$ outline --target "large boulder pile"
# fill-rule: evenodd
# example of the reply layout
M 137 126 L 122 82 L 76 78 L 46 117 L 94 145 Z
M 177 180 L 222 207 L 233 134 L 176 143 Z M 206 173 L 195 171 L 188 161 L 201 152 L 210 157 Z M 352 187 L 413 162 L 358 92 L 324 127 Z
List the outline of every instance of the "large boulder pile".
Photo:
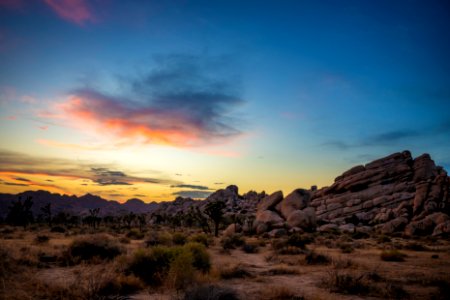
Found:
M 309 207 L 311 195 L 310 191 L 302 189 L 297 189 L 284 198 L 283 193 L 280 191 L 274 193 L 262 199 L 258 205 L 254 225 L 253 223 L 254 229 L 258 234 L 269 232 L 275 234 L 279 234 L 281 229 L 287 229 L 291 231 L 311 231 L 315 230 L 316 224 L 315 209 L 310 206 Z
M 354 167 L 336 178 L 333 185 L 311 192 L 311 200 L 310 205 L 316 209 L 316 217 L 321 226 L 318 230 L 325 230 L 331 228 L 344 228 L 354 230 L 371 228 L 386 233 L 401 231 L 408 235 L 422 235 L 431 234 L 435 235 L 450 233 L 450 219 L 448 215 L 450 211 L 450 179 L 444 169 L 436 165 L 427 153 L 413 159 L 409 150 L 391 155 L 367 164 Z

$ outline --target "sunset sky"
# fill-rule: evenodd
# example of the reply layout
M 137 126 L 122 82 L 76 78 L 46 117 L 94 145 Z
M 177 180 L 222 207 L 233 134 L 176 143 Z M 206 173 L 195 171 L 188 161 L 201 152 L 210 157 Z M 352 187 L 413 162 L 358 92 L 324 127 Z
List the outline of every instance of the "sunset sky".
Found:
M 289 193 L 293 188 L 330 185 L 336 176 L 351 167 L 391 153 L 410 149 L 415 157 L 425 152 L 430 153 L 436 163 L 450 169 L 450 1 L 222 1 L 8 0 L 0 0 L 0 192 L 14 193 L 41 189 L 60 193 L 81 195 L 89 193 L 120 201 L 136 197 L 146 201 L 173 200 L 177 195 L 201 198 L 230 184 L 238 185 L 241 193 L 251 190 L 271 192 L 279 189 Z

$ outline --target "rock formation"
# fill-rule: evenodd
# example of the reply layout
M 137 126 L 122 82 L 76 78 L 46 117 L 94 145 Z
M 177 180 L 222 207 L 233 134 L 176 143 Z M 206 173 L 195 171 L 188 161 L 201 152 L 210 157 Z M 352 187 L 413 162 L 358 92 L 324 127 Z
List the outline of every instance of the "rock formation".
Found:
M 341 227 L 347 224 L 353 224 L 353 230 L 358 230 L 358 226 L 369 226 L 384 233 L 391 233 L 402 230 L 406 235 L 431 234 L 436 235 L 449 232 L 450 180 L 445 170 L 435 164 L 427 153 L 413 159 L 409 151 L 390 155 L 367 164 L 354 167 L 336 178 L 334 184 L 311 193 L 311 206 L 316 209 L 316 216 L 319 223 L 324 224 L 334 224 Z M 331 227 L 328 225 L 322 225 L 318 230 L 324 230 Z

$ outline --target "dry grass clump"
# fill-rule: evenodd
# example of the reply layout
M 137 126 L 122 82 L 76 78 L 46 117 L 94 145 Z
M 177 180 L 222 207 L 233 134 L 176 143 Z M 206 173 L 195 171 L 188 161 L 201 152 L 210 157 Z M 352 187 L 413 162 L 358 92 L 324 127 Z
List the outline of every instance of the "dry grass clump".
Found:
M 197 233 L 199 234 L 194 234 L 189 237 L 189 239 L 190 241 L 202 244 L 206 247 L 207 247 L 211 244 L 210 241 L 209 237 L 206 234 L 202 233 Z
M 382 277 L 378 275 L 375 277 L 373 272 L 365 273 L 356 272 L 358 273 L 343 272 L 333 268 L 322 281 L 320 285 L 328 289 L 330 292 L 335 293 L 364 296 L 368 296 L 379 297 L 385 299 L 408 299 L 409 295 L 400 284 L 384 281 L 381 284 Z
M 131 229 L 127 232 L 126 237 L 132 239 L 136 240 L 140 240 L 144 238 L 144 233 L 139 230 L 140 229 L 134 228 L 132 229 Z
M 145 242 L 147 246 L 147 247 L 161 245 L 167 246 L 171 246 L 173 242 L 173 239 L 171 234 L 170 233 L 165 231 L 161 232 L 155 232 L 155 231 L 150 233 Z
M 242 246 L 242 250 L 246 253 L 251 254 L 257 253 L 259 252 L 259 248 L 257 244 L 255 243 L 247 243 L 247 242 Z
M 49 236 L 45 235 L 37 235 L 34 240 L 35 243 L 38 244 L 44 244 L 49 242 L 50 238 Z
M 297 269 L 291 268 L 284 266 L 278 266 L 280 267 L 276 267 L 272 268 L 267 271 L 260 273 L 263 275 L 271 276 L 278 275 L 298 275 L 299 273 L 299 271 Z
M 395 249 L 391 249 L 393 250 L 385 250 L 380 253 L 380 257 L 383 261 L 396 262 L 403 262 L 405 257 L 407 255 Z
M 239 234 L 234 234 L 232 235 L 223 237 L 220 241 L 221 247 L 222 245 L 223 250 L 227 250 L 234 249 L 237 247 L 240 247 L 244 245 L 245 243 L 245 239 Z
M 187 290 L 184 295 L 183 300 L 239 300 L 238 294 L 232 289 L 228 287 L 221 286 L 212 284 L 205 284 L 201 285 L 195 286 Z
M 252 275 L 243 265 L 237 264 L 239 265 L 229 266 L 225 266 L 219 269 L 219 276 L 221 279 L 225 279 L 244 278 L 253 277 L 253 273 Z
M 326 265 L 331 263 L 331 258 L 326 255 L 318 253 L 313 250 L 311 251 L 309 251 L 305 257 L 305 263 L 309 265 Z
M 306 299 L 304 297 L 299 295 L 287 287 L 283 286 L 268 286 L 261 291 L 259 299 L 266 300 L 302 300 Z

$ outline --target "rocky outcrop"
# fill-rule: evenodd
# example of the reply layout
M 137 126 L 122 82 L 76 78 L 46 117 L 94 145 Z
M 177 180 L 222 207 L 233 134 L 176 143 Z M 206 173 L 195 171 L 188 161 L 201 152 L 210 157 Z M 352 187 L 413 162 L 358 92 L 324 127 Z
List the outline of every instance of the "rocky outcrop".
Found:
M 369 163 L 352 168 L 336 178 L 334 184 L 316 191 L 311 191 L 311 206 L 315 208 L 318 222 L 322 224 L 334 224 L 340 227 L 351 223 L 356 227 L 369 226 L 384 233 L 391 233 L 401 231 L 408 235 L 433 234 L 441 234 L 448 231 L 448 217 L 450 202 L 450 179 L 444 169 L 436 165 L 427 153 L 413 159 L 409 151 L 399 152 Z
M 315 209 L 312 207 L 308 207 L 310 198 L 310 191 L 302 189 L 297 189 L 284 198 L 282 192 L 278 191 L 262 199 L 258 206 L 254 227 L 255 231 L 259 234 L 266 232 L 269 232 L 269 236 L 278 236 L 282 233 L 287 233 L 288 228 L 291 232 L 300 231 L 311 231 L 315 229 L 316 225 L 316 220 Z

